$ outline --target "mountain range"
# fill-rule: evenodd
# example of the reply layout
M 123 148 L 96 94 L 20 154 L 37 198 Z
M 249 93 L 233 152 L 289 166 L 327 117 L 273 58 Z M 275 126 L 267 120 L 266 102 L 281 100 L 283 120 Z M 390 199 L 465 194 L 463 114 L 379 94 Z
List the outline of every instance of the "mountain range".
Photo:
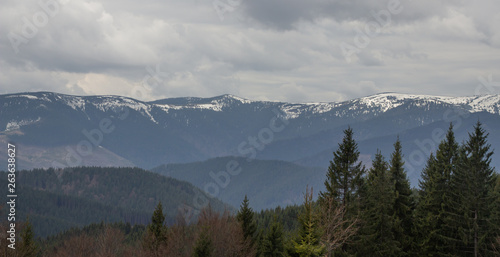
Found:
M 296 165 L 303 169 L 326 170 L 343 135 L 342 131 L 349 126 L 353 128 L 363 162 L 370 167 L 372 157 L 378 148 L 388 159 L 398 135 L 402 143 L 406 162 L 405 166 L 413 186 L 417 186 L 420 173 L 430 152 L 434 151 L 451 123 L 453 123 L 458 142 L 464 140 L 474 124 L 480 120 L 489 134 L 489 142 L 495 149 L 500 149 L 500 95 L 453 97 L 384 93 L 342 102 L 322 103 L 292 103 L 248 100 L 230 94 L 209 98 L 187 97 L 166 99 L 148 102 L 120 96 L 76 96 L 47 92 L 36 92 L 0 95 L 0 142 L 5 145 L 9 142 L 16 144 L 18 151 L 17 164 L 20 169 L 78 166 L 100 166 L 141 167 L 186 180 L 202 188 L 213 180 L 208 173 L 224 170 L 231 161 L 216 161 L 217 165 L 195 165 L 189 176 L 179 174 L 181 164 L 210 162 L 213 158 L 232 156 L 237 159 L 239 164 L 256 160 L 281 161 L 283 165 Z M 261 162 L 260 180 L 266 181 L 266 174 L 272 174 L 273 180 L 304 181 L 303 176 L 295 175 L 291 178 L 285 178 L 290 175 L 284 172 L 282 177 L 272 172 L 276 167 L 276 162 Z M 0 167 L 6 167 L 7 160 L 6 146 L 0 149 Z M 297 197 L 290 195 L 273 203 L 262 203 L 261 207 L 275 205 Z M 500 157 L 497 151 L 493 157 L 493 166 L 499 167 Z M 204 182 L 194 175 L 198 171 L 204 173 Z M 305 188 L 305 182 L 294 189 L 300 192 Z M 220 194 L 221 199 L 230 199 Z M 251 182 L 243 180 L 237 183 Z

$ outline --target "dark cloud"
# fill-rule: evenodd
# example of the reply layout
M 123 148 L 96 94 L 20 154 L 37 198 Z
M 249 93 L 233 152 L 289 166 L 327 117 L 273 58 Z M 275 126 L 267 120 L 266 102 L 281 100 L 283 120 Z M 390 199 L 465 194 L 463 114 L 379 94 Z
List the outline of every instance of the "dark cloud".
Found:
M 398 10 L 397 14 L 393 12 L 389 20 L 399 22 L 404 21 L 411 22 L 442 14 L 446 11 L 449 6 L 457 5 L 461 1 L 445 1 L 423 0 L 419 1 L 403 0 L 374 1 L 370 0 L 312 0 L 308 1 L 296 0 L 243 0 L 244 11 L 257 22 L 265 25 L 271 28 L 285 30 L 293 29 L 295 25 L 301 21 L 306 21 L 313 22 L 317 19 L 322 18 L 331 18 L 339 22 L 350 20 L 374 20 L 374 14 L 378 14 L 385 11 L 392 9 Z

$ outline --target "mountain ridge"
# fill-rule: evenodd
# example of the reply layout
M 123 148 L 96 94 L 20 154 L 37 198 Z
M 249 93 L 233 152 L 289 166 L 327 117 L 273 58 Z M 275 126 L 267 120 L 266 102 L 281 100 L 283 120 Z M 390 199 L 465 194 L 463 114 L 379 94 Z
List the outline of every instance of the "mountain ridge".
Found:
M 7 98 L 18 97 L 25 97 L 31 99 L 39 99 L 38 95 L 42 95 L 41 100 L 52 101 L 46 95 L 52 95 L 59 98 L 74 98 L 77 102 L 72 101 L 66 104 L 73 108 L 77 107 L 84 108 L 81 103 L 76 103 L 84 99 L 112 99 L 130 103 L 133 102 L 152 105 L 160 107 L 163 106 L 175 109 L 178 107 L 209 109 L 208 104 L 217 104 L 228 105 L 223 100 L 231 102 L 241 104 L 261 103 L 266 104 L 275 104 L 287 106 L 294 106 L 301 105 L 310 107 L 311 106 L 318 108 L 327 106 L 333 108 L 353 103 L 361 103 L 368 107 L 379 106 L 385 111 L 400 106 L 393 104 L 406 100 L 414 100 L 438 102 L 442 103 L 458 105 L 469 105 L 474 112 L 485 111 L 496 114 L 500 114 L 500 95 L 496 94 L 467 96 L 444 96 L 413 94 L 407 94 L 392 92 L 387 92 L 375 94 L 343 101 L 331 102 L 301 102 L 297 103 L 278 101 L 267 101 L 251 100 L 230 94 L 225 94 L 212 97 L 179 97 L 167 98 L 150 101 L 144 101 L 135 99 L 130 97 L 114 95 L 91 95 L 85 96 L 64 94 L 45 91 L 39 92 L 26 92 L 0 95 Z M 217 107 L 213 109 L 219 111 L 222 109 Z M 114 103 L 119 104 L 119 102 Z
M 464 135 L 468 128 L 459 125 L 465 121 L 470 125 L 471 119 L 479 119 L 490 128 L 493 147 L 498 149 L 497 130 L 500 119 L 500 95 L 467 96 L 459 97 L 383 93 L 341 102 L 323 103 L 293 103 L 249 100 L 229 94 L 208 98 L 194 97 L 170 98 L 147 102 L 121 96 L 76 96 L 47 92 L 0 95 L 0 142 L 16 142 L 24 153 L 18 157 L 18 165 L 23 169 L 55 167 L 81 166 L 136 166 L 147 169 L 170 163 L 190 163 L 218 157 L 231 156 L 269 160 L 281 160 L 307 166 L 324 167 L 328 165 L 327 156 L 323 153 L 332 151 L 340 140 L 344 129 L 349 126 L 354 127 L 356 140 L 362 143 L 360 151 L 369 158 L 377 148 L 389 149 L 392 143 L 385 140 L 429 126 L 425 133 L 412 133 L 405 138 L 403 151 L 408 158 L 419 149 L 417 142 L 432 138 L 432 129 L 448 129 L 441 124 L 453 122 L 457 127 L 457 134 Z M 0 166 L 7 162 L 5 149 L 0 149 Z M 414 168 L 420 172 L 423 165 L 420 161 Z

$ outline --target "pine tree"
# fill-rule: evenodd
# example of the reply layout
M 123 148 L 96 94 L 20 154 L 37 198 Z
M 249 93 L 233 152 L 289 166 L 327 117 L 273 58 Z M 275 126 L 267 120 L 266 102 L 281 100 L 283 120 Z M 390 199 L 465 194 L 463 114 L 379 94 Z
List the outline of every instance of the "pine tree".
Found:
M 363 225 L 361 226 L 360 237 L 358 241 L 357 253 L 361 256 L 378 256 L 382 257 L 389 256 L 403 256 L 399 246 L 400 244 L 396 239 L 394 233 L 395 229 L 394 208 L 395 197 L 392 183 L 390 183 L 390 175 L 388 169 L 388 165 L 381 153 L 377 151 L 372 167 L 369 171 L 367 185 L 367 197 L 365 200 L 362 216 Z
M 344 137 L 342 143 L 340 143 L 337 151 L 333 153 L 334 155 L 333 161 L 330 161 L 330 165 L 328 169 L 327 178 L 325 182 L 326 192 L 320 192 L 320 200 L 331 197 L 345 207 L 347 211 L 355 212 L 355 207 L 359 207 L 359 194 L 358 190 L 362 187 L 365 170 L 362 162 L 358 161 L 360 153 L 358 150 L 358 146 L 353 137 L 353 131 L 350 127 L 344 131 Z
M 159 202 L 153 213 L 152 217 L 151 222 L 148 226 L 145 240 L 144 240 L 146 248 L 153 252 L 154 255 L 159 256 L 160 246 L 165 246 L 167 242 L 167 228 L 164 224 L 165 220 L 165 217 L 163 213 L 162 206 L 161 202 Z
M 38 256 L 39 250 L 38 244 L 35 242 L 33 229 L 31 224 L 28 218 L 20 234 L 21 240 L 20 247 L 19 245 L 18 251 L 19 255 L 25 257 L 33 257 Z
M 401 142 L 398 137 L 394 145 L 394 151 L 391 156 L 390 165 L 390 181 L 393 186 L 394 196 L 394 206 L 393 206 L 395 222 L 394 235 L 404 253 L 409 253 L 412 249 L 413 240 L 412 236 L 413 220 L 413 213 L 415 206 L 415 204 L 407 175 L 404 169 L 404 165 Z
M 262 242 L 261 257 L 283 257 L 285 250 L 284 245 L 283 230 L 282 226 L 280 222 L 279 223 L 276 216 L 273 222 Z
M 491 147 L 487 142 L 488 135 L 482 127 L 481 123 L 478 121 L 474 128 L 474 132 L 469 134 L 469 139 L 465 143 L 461 152 L 459 166 L 453 179 L 454 191 L 456 195 L 457 206 L 461 206 L 461 216 L 457 224 L 463 245 L 462 251 L 473 253 L 474 256 L 488 256 L 489 242 L 493 241 L 494 234 L 491 234 L 490 225 L 492 212 L 490 210 L 491 204 L 494 200 L 491 193 L 494 187 L 494 183 L 493 168 L 490 166 L 493 153 L 490 149 Z
M 321 235 L 319 229 L 318 222 L 314 208 L 312 198 L 313 192 L 312 187 L 310 193 L 308 187 L 304 196 L 304 200 L 303 209 L 299 217 L 299 222 L 300 226 L 298 235 L 299 235 L 298 239 L 294 243 L 295 252 L 301 257 L 315 257 L 320 256 L 324 253 L 325 249 L 320 243 L 320 239 Z
M 237 214 L 237 219 L 240 223 L 241 224 L 244 237 L 245 240 L 249 240 L 250 244 L 250 248 L 254 244 L 255 240 L 255 235 L 257 228 L 256 223 L 254 219 L 254 214 L 252 208 L 249 207 L 249 201 L 246 195 L 240 207 L 240 209 Z

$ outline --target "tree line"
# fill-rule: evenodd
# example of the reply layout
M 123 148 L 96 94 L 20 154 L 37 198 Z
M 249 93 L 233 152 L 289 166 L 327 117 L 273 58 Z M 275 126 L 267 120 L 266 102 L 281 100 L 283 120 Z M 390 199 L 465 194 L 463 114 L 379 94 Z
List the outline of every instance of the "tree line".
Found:
M 93 234 L 82 230 L 63 236 L 59 235 L 50 240 L 34 242 L 32 236 L 27 239 L 21 238 L 22 245 L 30 245 L 30 254 L 13 256 L 212 256 L 297 256 L 301 257 L 326 256 L 500 256 L 500 177 L 491 166 L 493 150 L 487 140 L 488 135 L 479 121 L 474 127 L 467 140 L 462 143 L 456 141 L 452 124 L 435 152 L 431 153 L 421 176 L 418 189 L 411 189 L 405 169 L 401 143 L 398 138 L 394 144 L 394 149 L 388 159 L 379 151 L 375 153 L 371 168 L 367 169 L 359 159 L 360 153 L 351 128 L 345 130 L 343 139 L 334 153 L 326 175 L 324 191 L 319 192 L 318 200 L 313 201 L 314 190 L 306 187 L 303 205 L 256 212 L 250 206 L 250 201 L 246 196 L 235 216 L 229 212 L 216 212 L 209 206 L 200 212 L 197 223 L 187 224 L 181 216 L 174 225 L 167 227 L 161 201 L 157 206 L 147 227 L 132 227 L 128 225 L 102 225 Z

